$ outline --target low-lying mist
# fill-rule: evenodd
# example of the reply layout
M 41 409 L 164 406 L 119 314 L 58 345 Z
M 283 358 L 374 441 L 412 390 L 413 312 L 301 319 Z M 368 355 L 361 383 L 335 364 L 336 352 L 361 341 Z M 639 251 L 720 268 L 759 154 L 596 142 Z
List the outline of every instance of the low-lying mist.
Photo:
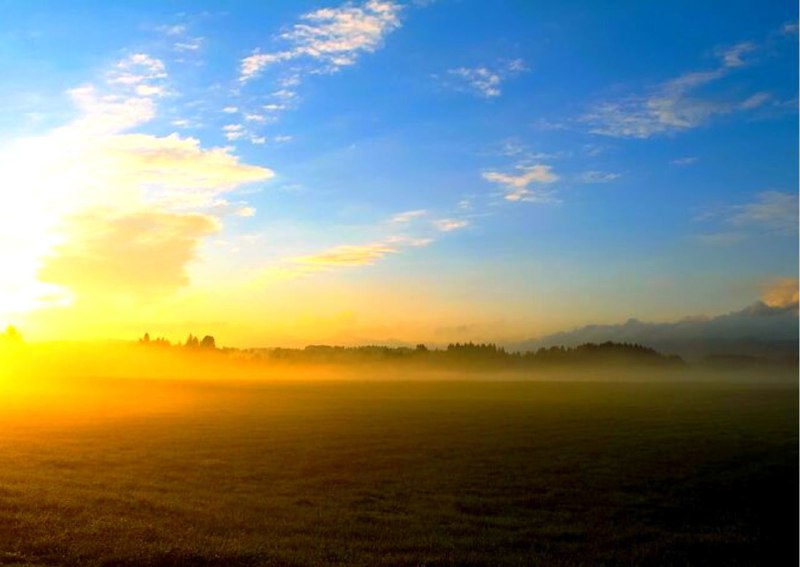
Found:
M 788 366 L 739 369 L 690 366 L 676 357 L 665 356 L 639 345 L 586 345 L 572 349 L 551 348 L 534 353 L 510 354 L 492 345 L 454 345 L 442 350 L 429 350 L 421 345 L 415 349 L 394 349 L 383 347 L 358 347 L 352 348 L 317 346 L 304 349 L 226 349 L 120 342 L 113 343 L 61 342 L 34 344 L 18 343 L 0 347 L 0 403 L 3 415 L 81 420 L 178 411 L 192 405 L 203 385 L 220 385 L 235 388 L 258 383 L 347 381 L 358 382 L 407 381 L 451 382 L 456 381 L 552 381 L 661 382 L 665 381 L 792 382 L 796 376 L 796 367 Z

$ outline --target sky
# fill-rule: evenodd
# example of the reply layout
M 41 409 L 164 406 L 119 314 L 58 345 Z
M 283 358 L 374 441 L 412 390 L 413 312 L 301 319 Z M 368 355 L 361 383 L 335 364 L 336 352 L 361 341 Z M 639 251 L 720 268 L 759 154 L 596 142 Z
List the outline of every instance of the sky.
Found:
M 0 324 L 14 324 L 28 340 L 134 338 L 145 333 L 180 341 L 187 333 L 215 335 L 218 345 L 261 346 L 526 339 L 590 323 L 613 324 L 629 320 L 666 321 L 735 311 L 788 285 L 796 301 L 798 261 L 798 30 L 796 2 L 488 2 L 465 0 L 269 1 L 0 2 L 0 178 L 4 184 L 0 221 Z

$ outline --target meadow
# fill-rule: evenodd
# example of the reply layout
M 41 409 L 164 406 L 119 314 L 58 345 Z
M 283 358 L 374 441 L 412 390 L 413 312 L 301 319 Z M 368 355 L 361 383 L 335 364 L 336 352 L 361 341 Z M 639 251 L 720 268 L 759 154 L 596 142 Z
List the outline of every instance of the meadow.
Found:
M 0 566 L 50 566 L 453 565 L 797 565 L 798 554 L 798 390 L 796 384 L 638 382 L 324 381 L 244 383 L 86 379 L 72 383 L 73 397 L 48 389 L 7 402 L 0 416 Z

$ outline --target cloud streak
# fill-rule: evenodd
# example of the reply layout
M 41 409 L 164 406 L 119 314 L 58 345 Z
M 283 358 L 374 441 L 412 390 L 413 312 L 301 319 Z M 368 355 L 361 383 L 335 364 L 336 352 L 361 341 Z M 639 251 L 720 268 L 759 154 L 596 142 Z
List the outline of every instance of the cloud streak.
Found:
M 588 126 L 590 133 L 619 138 L 645 138 L 688 130 L 703 125 L 715 116 L 754 109 L 766 103 L 770 96 L 766 93 L 756 93 L 739 101 L 720 101 L 708 99 L 698 94 L 699 90 L 727 76 L 734 70 L 748 64 L 747 57 L 756 50 L 756 45 L 750 42 L 742 42 L 718 53 L 719 65 L 711 70 L 685 73 L 658 86 L 649 94 L 635 94 L 618 100 L 601 102 L 595 105 L 579 119 Z
M 274 64 L 296 60 L 304 60 L 312 64 L 308 72 L 335 72 L 343 67 L 355 64 L 361 54 L 374 52 L 380 47 L 385 36 L 402 25 L 398 16 L 402 5 L 390 0 L 369 0 L 359 5 L 345 4 L 335 8 L 323 8 L 302 15 L 299 23 L 293 25 L 290 30 L 278 37 L 288 45 L 285 49 L 267 53 L 255 53 L 241 60 L 239 81 L 244 83 L 256 78 L 267 67 Z
M 467 227 L 470 222 L 464 219 L 447 218 L 435 220 L 434 224 L 439 231 L 444 232 L 451 232 Z
M 336 245 L 315 253 L 284 258 L 277 264 L 267 269 L 266 274 L 282 279 L 300 277 L 318 272 L 344 268 L 353 268 L 369 266 L 377 263 L 392 255 L 399 254 L 408 249 L 426 247 L 434 242 L 438 234 L 454 232 L 469 226 L 469 221 L 461 218 L 444 218 L 430 219 L 430 210 L 418 209 L 394 214 L 382 223 L 383 230 L 392 230 L 389 235 L 364 244 Z
M 785 193 L 774 191 L 764 191 L 755 195 L 755 199 L 751 202 L 735 205 L 729 205 L 708 211 L 698 216 L 697 220 L 720 223 L 719 231 L 697 235 L 697 238 L 702 242 L 715 245 L 728 245 L 737 243 L 757 234 L 776 237 L 797 235 L 798 227 L 798 195 L 793 193 Z
M 585 184 L 602 184 L 611 182 L 621 177 L 621 174 L 617 173 L 592 170 L 594 171 L 588 171 L 583 173 L 578 176 L 578 182 Z
M 788 235 L 797 232 L 798 226 L 798 195 L 773 191 L 767 191 L 758 193 L 754 202 L 729 207 L 729 215 L 726 220 L 731 225 L 744 228 L 752 228 L 768 232 Z
M 518 173 L 507 173 L 491 170 L 482 172 L 482 176 L 485 180 L 498 185 L 505 191 L 504 199 L 508 201 L 520 202 L 548 203 L 557 202 L 552 192 L 541 188 L 531 189 L 531 185 L 536 184 L 540 186 L 552 184 L 560 178 L 554 173 L 551 166 L 542 164 L 530 165 L 520 165 L 515 167 Z
M 398 247 L 379 242 L 365 245 L 344 245 L 336 246 L 315 254 L 291 258 L 289 262 L 306 266 L 322 268 L 331 267 L 345 267 L 370 265 L 382 259 L 387 255 L 399 252 Z

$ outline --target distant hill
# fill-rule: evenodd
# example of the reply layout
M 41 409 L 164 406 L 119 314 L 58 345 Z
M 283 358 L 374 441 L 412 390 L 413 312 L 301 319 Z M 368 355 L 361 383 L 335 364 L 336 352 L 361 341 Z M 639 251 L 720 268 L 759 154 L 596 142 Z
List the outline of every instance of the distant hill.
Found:
M 798 303 L 775 307 L 759 301 L 741 310 L 714 317 L 693 317 L 670 323 L 650 323 L 632 319 L 623 324 L 611 325 L 589 325 L 568 331 L 506 345 L 507 350 L 521 352 L 560 345 L 571 347 L 586 343 L 599 343 L 610 341 L 621 343 L 640 343 L 665 353 L 676 354 L 689 361 L 702 360 L 710 356 L 734 355 L 764 358 L 771 360 L 796 360 L 798 352 Z

